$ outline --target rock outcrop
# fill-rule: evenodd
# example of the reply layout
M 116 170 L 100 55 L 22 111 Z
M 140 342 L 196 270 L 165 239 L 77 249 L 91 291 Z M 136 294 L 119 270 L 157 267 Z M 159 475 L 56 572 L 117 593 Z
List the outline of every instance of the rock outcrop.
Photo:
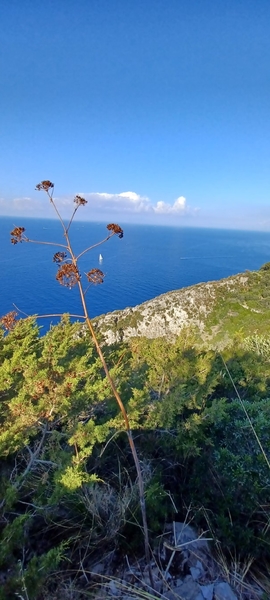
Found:
M 115 311 L 99 317 L 95 320 L 97 328 L 104 337 L 105 343 L 110 344 L 120 341 L 125 341 L 131 337 L 144 336 L 150 338 L 165 337 L 174 338 L 187 326 L 194 326 L 205 340 L 212 334 L 207 330 L 206 323 L 209 317 L 213 312 L 218 302 L 231 299 L 248 285 L 249 277 L 245 273 L 222 280 L 199 284 L 186 288 L 166 293 L 133 308 L 129 307 L 120 311 Z M 219 326 L 214 324 L 213 335 L 217 332 Z
M 106 600 L 117 598 L 121 600 L 143 599 L 156 600 L 160 598 L 164 600 L 262 600 L 263 590 L 251 580 L 245 579 L 228 568 L 223 568 L 212 552 L 208 540 L 213 538 L 207 538 L 202 535 L 198 535 L 195 529 L 187 523 L 174 522 L 167 526 L 162 541 L 159 537 L 158 549 L 154 554 L 151 566 L 155 591 L 151 587 L 147 566 L 144 560 L 132 564 L 128 561 L 126 567 L 118 569 L 118 576 L 112 579 L 106 571 L 105 563 L 98 563 L 91 570 L 92 577 L 96 584 L 101 583 L 98 593 L 94 596 L 95 600 Z

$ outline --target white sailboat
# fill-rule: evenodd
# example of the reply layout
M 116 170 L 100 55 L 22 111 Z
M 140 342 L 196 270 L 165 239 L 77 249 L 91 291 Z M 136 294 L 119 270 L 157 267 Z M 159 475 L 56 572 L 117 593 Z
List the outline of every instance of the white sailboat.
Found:
M 99 254 L 99 263 L 102 263 L 103 259 L 103 258 L 102 254 Z

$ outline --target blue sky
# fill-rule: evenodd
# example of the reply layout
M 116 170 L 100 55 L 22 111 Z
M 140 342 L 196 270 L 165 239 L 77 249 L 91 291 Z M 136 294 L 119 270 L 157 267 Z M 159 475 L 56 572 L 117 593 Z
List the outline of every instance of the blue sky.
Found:
M 44 178 L 55 182 L 55 193 L 64 216 L 68 214 L 75 194 L 84 194 L 89 204 L 81 211 L 81 218 L 125 222 L 268 230 L 270 226 L 269 198 L 270 194 L 270 0 L 58 0 L 7 0 L 1 3 L 1 87 L 0 102 L 1 116 L 0 215 L 50 216 L 43 194 L 34 191 L 35 185 Z

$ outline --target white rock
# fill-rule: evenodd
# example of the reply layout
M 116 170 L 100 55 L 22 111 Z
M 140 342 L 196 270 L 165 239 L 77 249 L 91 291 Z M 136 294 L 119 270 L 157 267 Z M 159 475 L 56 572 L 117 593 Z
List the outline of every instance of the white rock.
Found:
M 214 587 L 214 596 L 215 600 L 237 600 L 237 597 L 233 591 L 230 585 L 226 582 L 219 582 L 221 583 L 216 583 Z
M 120 590 L 117 587 L 114 581 L 112 580 L 111 580 L 108 585 L 109 590 L 109 594 L 115 597 L 119 597 L 121 594 Z
M 204 600 L 201 590 L 199 585 L 190 578 L 185 578 L 185 580 L 181 585 L 174 588 L 173 587 L 171 591 L 165 592 L 164 597 L 168 600 L 175 600 L 178 598 L 182 600 Z
M 174 527 L 177 540 L 177 545 L 182 546 L 187 549 L 194 551 L 195 548 L 202 549 L 208 549 L 208 545 L 206 540 L 202 537 L 199 537 L 196 531 L 188 524 L 179 522 L 175 522 Z
M 195 567 L 201 571 L 201 576 L 205 575 L 205 570 L 203 566 L 201 561 L 199 560 L 197 560 L 196 563 Z
M 200 587 L 204 600 L 213 600 L 214 586 L 214 584 L 209 584 L 207 585 L 200 585 Z
M 201 575 L 201 570 L 199 568 L 195 567 L 190 567 L 190 572 L 194 581 L 196 581 L 200 578 L 202 574 Z

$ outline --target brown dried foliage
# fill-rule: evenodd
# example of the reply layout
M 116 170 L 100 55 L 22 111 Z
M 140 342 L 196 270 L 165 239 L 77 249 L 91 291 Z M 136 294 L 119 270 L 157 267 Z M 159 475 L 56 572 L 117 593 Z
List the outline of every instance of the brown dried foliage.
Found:
M 14 327 L 16 322 L 16 318 L 18 314 L 16 311 L 12 311 L 4 315 L 0 320 L 0 322 L 4 328 L 8 331 L 10 331 Z
M 76 266 L 72 264 L 63 264 L 59 269 L 56 276 L 56 280 L 62 285 L 70 288 L 75 286 L 79 280 L 80 278 L 78 270 Z
M 64 261 L 66 259 L 67 255 L 65 252 L 58 252 L 54 254 L 53 258 L 53 262 L 60 263 Z
M 11 236 L 13 236 L 11 239 L 11 243 L 15 245 L 16 244 L 19 242 L 22 242 L 24 238 L 23 237 L 23 233 L 25 232 L 25 228 L 23 227 L 15 227 L 10 233 Z
M 124 233 L 122 229 L 119 225 L 111 223 L 107 225 L 107 229 L 117 235 L 120 239 L 123 238 Z
M 86 273 L 86 274 L 88 281 L 96 285 L 98 284 L 102 284 L 104 281 L 105 274 L 99 269 L 95 268 Z
M 39 191 L 43 190 L 47 192 L 49 189 L 53 189 L 54 188 L 54 184 L 48 180 L 45 180 L 38 184 L 37 184 L 35 189 Z
M 42 380 L 38 381 L 37 381 L 34 388 L 34 393 L 37 397 L 43 393 L 45 391 L 46 387 L 46 382 Z
M 87 204 L 87 200 L 82 197 L 78 195 L 76 195 L 74 199 L 74 203 L 78 205 L 78 206 L 82 205 L 83 206 Z

